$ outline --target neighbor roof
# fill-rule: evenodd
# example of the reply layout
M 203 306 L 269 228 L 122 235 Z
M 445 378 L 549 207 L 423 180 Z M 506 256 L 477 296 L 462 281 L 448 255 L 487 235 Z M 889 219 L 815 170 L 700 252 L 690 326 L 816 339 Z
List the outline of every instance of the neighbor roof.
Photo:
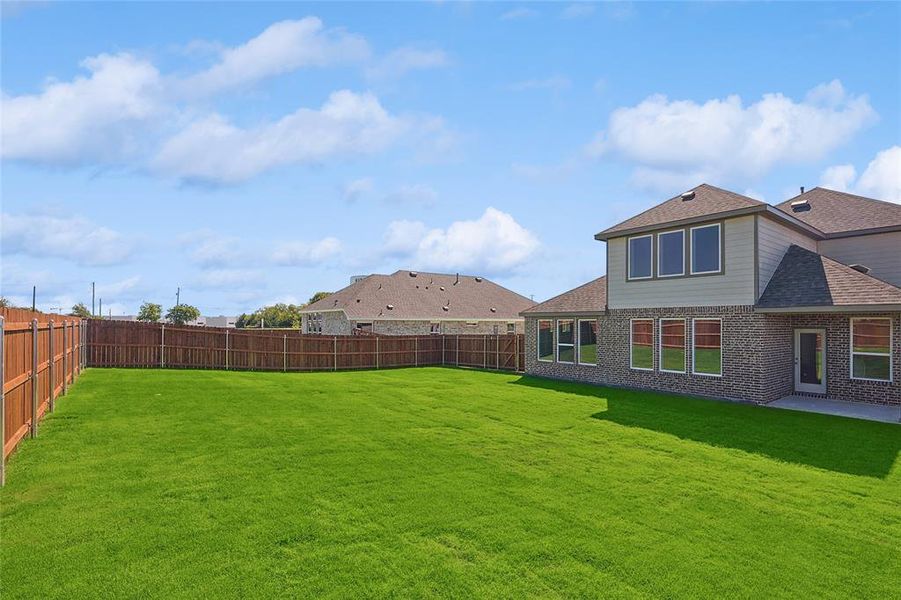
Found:
M 901 289 L 829 258 L 795 245 L 791 245 L 770 280 L 757 305 L 761 309 L 809 308 L 814 307 L 838 309 L 844 307 L 864 307 L 875 309 L 883 307 L 897 310 L 901 305 Z
M 535 316 L 565 314 L 573 315 L 590 314 L 599 314 L 604 312 L 606 307 L 606 276 L 603 276 L 582 285 L 522 311 L 522 316 Z
M 817 187 L 777 205 L 778 209 L 816 228 L 828 236 L 845 233 L 859 233 L 866 230 L 886 230 L 901 229 L 901 205 L 842 192 Z M 791 203 L 803 200 L 811 206 L 809 210 L 796 212 L 792 210 Z
M 597 234 L 596 239 L 603 240 L 675 222 L 688 222 L 727 213 L 764 209 L 768 205 L 757 200 L 707 184 L 702 184 L 689 191 L 695 194 L 690 200 L 683 200 L 681 194 Z
M 370 275 L 304 308 L 302 313 L 344 310 L 349 320 L 374 319 L 445 320 L 449 319 L 496 320 L 518 319 L 520 312 L 534 305 L 533 301 L 481 277 L 400 270 L 390 275 L 376 274 Z

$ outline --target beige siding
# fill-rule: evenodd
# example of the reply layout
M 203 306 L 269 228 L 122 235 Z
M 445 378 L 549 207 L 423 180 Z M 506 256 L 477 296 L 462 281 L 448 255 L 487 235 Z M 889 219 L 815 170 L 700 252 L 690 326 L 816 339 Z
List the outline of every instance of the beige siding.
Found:
M 723 232 L 725 249 L 723 274 L 719 275 L 638 281 L 626 281 L 626 237 L 608 240 L 609 271 L 608 282 L 608 304 L 611 309 L 628 308 L 651 308 L 697 306 L 750 305 L 755 303 L 754 226 L 754 215 L 726 219 Z
M 766 217 L 758 217 L 759 293 L 763 293 L 767 285 L 790 245 L 794 244 L 814 252 L 817 252 L 817 241 L 804 234 Z
M 819 246 L 820 253 L 845 264 L 861 264 L 871 268 L 870 275 L 881 279 L 897 286 L 901 286 L 901 232 L 892 232 L 880 234 L 825 240 L 820 241 Z

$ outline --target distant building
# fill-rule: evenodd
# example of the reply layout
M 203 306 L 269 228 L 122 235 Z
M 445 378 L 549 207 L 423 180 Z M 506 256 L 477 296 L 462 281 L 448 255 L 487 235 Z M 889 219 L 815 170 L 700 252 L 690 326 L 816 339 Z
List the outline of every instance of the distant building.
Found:
M 228 316 L 220 315 L 218 316 L 201 316 L 197 319 L 186 323 L 186 325 L 195 326 L 217 327 L 226 328 L 235 328 L 238 316 Z M 138 320 L 136 315 L 114 315 L 106 318 L 109 320 L 118 321 L 127 321 L 134 322 Z M 167 319 L 161 319 L 157 322 L 164 323 L 168 323 Z
M 390 275 L 377 274 L 353 277 L 350 285 L 308 306 L 301 310 L 303 331 L 310 334 L 349 335 L 362 332 L 388 335 L 447 334 L 490 334 L 523 333 L 525 319 L 518 313 L 536 304 L 533 301 L 482 277 L 400 270 Z

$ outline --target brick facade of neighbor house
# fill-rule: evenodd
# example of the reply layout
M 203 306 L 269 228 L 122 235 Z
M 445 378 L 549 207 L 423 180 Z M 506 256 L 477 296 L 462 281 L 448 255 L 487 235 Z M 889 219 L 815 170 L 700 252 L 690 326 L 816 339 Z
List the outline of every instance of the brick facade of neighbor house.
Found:
M 901 313 L 847 314 L 842 313 L 804 314 L 765 314 L 755 312 L 752 306 L 708 307 L 610 310 L 598 318 L 598 366 L 539 361 L 537 357 L 537 329 L 539 320 L 569 319 L 574 317 L 563 314 L 545 317 L 527 317 L 525 341 L 526 372 L 538 376 L 597 384 L 763 403 L 769 402 L 794 393 L 794 330 L 800 328 L 826 328 L 826 367 L 827 397 L 881 404 L 901 404 L 901 328 Z M 892 319 L 893 373 L 892 382 L 854 380 L 850 376 L 850 321 L 856 317 L 888 317 Z M 695 318 L 720 318 L 722 323 L 722 377 L 692 374 L 692 351 L 691 320 Z M 685 374 L 660 371 L 659 341 L 660 318 L 686 318 L 686 357 Z M 630 322 L 637 318 L 654 319 L 653 371 L 638 370 L 630 368 Z
M 524 321 L 520 319 L 516 321 L 489 321 L 485 320 L 477 321 L 427 320 L 376 320 L 372 322 L 372 331 L 377 334 L 386 335 L 427 335 L 431 333 L 431 323 L 439 323 L 439 333 L 459 335 L 472 334 L 508 334 L 508 323 L 513 324 L 515 333 L 524 333 Z M 357 322 L 352 322 L 355 327 Z

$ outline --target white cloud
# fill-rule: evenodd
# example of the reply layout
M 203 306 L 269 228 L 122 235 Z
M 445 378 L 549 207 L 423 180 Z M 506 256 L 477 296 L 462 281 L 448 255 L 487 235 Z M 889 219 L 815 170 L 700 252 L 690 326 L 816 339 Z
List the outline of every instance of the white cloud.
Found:
M 263 284 L 265 280 L 262 272 L 257 270 L 235 269 L 213 269 L 200 274 L 194 279 L 192 287 L 200 289 L 219 289 L 226 288 L 237 289 L 257 287 Z
M 820 185 L 827 188 L 850 192 L 865 196 L 896 203 L 901 203 L 901 146 L 893 146 L 879 152 L 855 182 L 856 170 L 851 164 L 833 166 L 826 169 L 821 177 Z
M 578 19 L 587 17 L 591 15 L 595 12 L 595 7 L 593 4 L 586 2 L 580 2 L 571 4 L 562 11 L 560 16 L 564 19 Z
M 303 108 L 273 123 L 242 129 L 219 115 L 213 115 L 193 123 L 165 143 L 153 162 L 157 170 L 189 181 L 222 184 L 240 183 L 270 169 L 287 164 L 311 164 L 331 158 L 370 154 L 387 148 L 408 130 L 409 122 L 402 118 L 391 116 L 381 105 L 376 97 L 370 93 L 360 94 L 345 90 L 332 93 L 319 110 Z
M 366 70 L 366 76 L 371 79 L 378 80 L 396 79 L 413 70 L 423 70 L 446 67 L 450 65 L 450 60 L 446 53 L 439 49 L 426 50 L 413 47 L 402 47 L 392 51 Z
M 866 96 L 852 96 L 846 93 L 838 80 L 811 90 L 804 102 L 796 102 L 780 94 L 766 94 L 758 102 L 745 106 L 738 96 L 709 100 L 701 105 L 691 100 L 671 101 L 664 95 L 653 95 L 635 106 L 619 108 L 612 113 L 606 131 L 599 133 L 586 150 L 591 156 L 612 155 L 636 164 L 634 180 L 652 186 L 685 180 L 689 176 L 716 182 L 733 179 L 756 179 L 778 164 L 817 161 L 875 120 L 877 116 Z
M 96 293 L 101 297 L 121 296 L 137 289 L 141 280 L 141 276 L 133 276 L 119 281 L 107 283 L 99 283 L 96 287 Z
M 401 186 L 392 192 L 385 196 L 384 201 L 393 204 L 404 204 L 411 205 L 432 206 L 437 202 L 438 194 L 435 190 L 427 185 L 421 184 L 410 184 Z
M 80 264 L 94 266 L 122 263 L 130 257 L 134 249 L 134 243 L 121 234 L 80 217 L 63 217 L 2 213 L 2 250 L 4 254 L 23 254 L 41 258 L 58 258 L 70 260 Z
M 305 67 L 321 67 L 344 63 L 360 62 L 368 59 L 370 52 L 366 39 L 339 29 L 324 29 L 322 21 L 315 17 L 307 17 L 299 20 L 287 20 L 272 24 L 256 37 L 239 46 L 222 51 L 221 61 L 210 68 L 185 80 L 182 84 L 188 93 L 214 93 L 225 89 L 251 84 L 266 78 L 296 70 Z
M 80 62 L 91 74 L 87 77 L 79 76 L 69 82 L 50 81 L 40 94 L 0 98 L 0 113 L 2 120 L 2 157 L 51 164 L 78 164 L 94 161 L 118 162 L 140 149 L 140 138 L 149 121 L 164 114 L 167 110 L 160 98 L 160 74 L 151 63 L 128 54 L 109 55 L 102 54 Z
M 204 267 L 221 267 L 234 264 L 243 260 L 244 255 L 240 250 L 241 241 L 239 238 L 219 235 L 208 228 L 184 234 L 179 237 L 179 244 L 188 254 L 191 262 Z
M 384 239 L 383 252 L 397 256 L 405 256 L 415 269 L 462 270 L 487 274 L 499 274 L 508 273 L 526 263 L 538 249 L 539 243 L 534 235 L 515 221 L 512 216 L 490 206 L 479 219 L 453 222 L 445 229 L 429 229 L 422 223 L 415 221 L 396 221 L 390 224 Z
M 333 237 L 329 237 L 313 242 L 295 241 L 282 243 L 277 247 L 272 256 L 273 261 L 277 264 L 288 266 L 314 266 L 322 263 L 338 255 L 342 246 L 339 240 Z
M 373 179 L 366 177 L 350 181 L 344 184 L 342 188 L 342 195 L 345 201 L 352 203 L 369 193 L 373 190 L 374 184 Z
M 504 12 L 500 17 L 500 19 L 505 21 L 527 19 L 539 16 L 539 11 L 530 8 L 520 7 Z
M 546 89 L 556 92 L 560 92 L 571 88 L 571 81 L 567 77 L 559 75 L 555 75 L 542 79 L 532 79 L 514 83 L 508 86 L 508 89 L 515 91 L 541 90 Z

